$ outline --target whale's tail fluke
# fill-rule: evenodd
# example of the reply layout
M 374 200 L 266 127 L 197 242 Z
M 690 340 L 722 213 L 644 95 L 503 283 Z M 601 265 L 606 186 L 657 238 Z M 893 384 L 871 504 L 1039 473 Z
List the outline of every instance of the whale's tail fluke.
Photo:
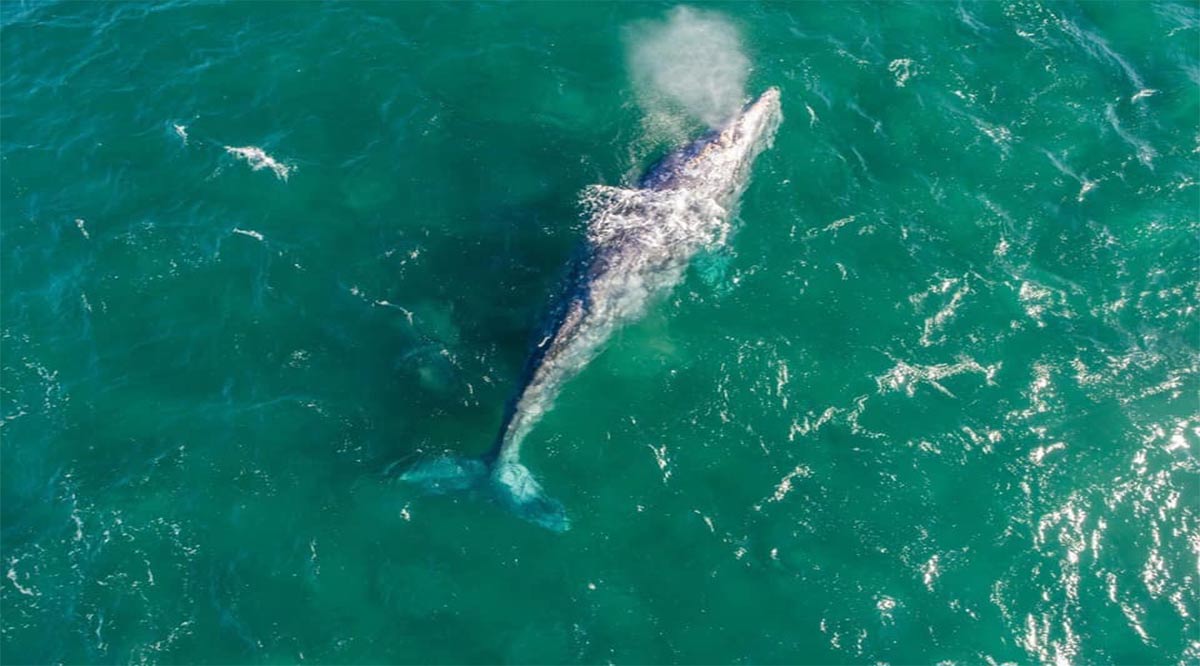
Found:
M 570 526 L 570 521 L 562 504 L 546 495 L 528 468 L 518 462 L 501 459 L 490 465 L 480 459 L 445 455 L 419 462 L 400 475 L 401 479 L 434 494 L 444 494 L 454 492 L 477 492 L 489 495 L 520 518 L 557 532 L 566 531 Z
M 566 531 L 571 526 L 563 504 L 547 496 L 528 468 L 516 461 L 507 461 L 502 459 L 494 465 L 491 476 L 491 485 L 496 496 L 511 510 L 524 519 L 556 532 Z

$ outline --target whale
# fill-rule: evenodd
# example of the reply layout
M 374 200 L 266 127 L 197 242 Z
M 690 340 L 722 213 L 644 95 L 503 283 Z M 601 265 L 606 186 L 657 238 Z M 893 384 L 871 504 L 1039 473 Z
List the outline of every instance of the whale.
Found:
M 654 302 L 682 280 L 691 259 L 699 253 L 718 249 L 727 242 L 739 201 L 748 184 L 756 157 L 771 144 L 782 119 L 779 88 L 771 87 L 746 104 L 725 123 L 661 159 L 631 188 L 597 185 L 585 189 L 581 197 L 587 221 L 585 241 L 567 279 L 562 296 L 553 303 L 529 355 L 513 398 L 508 403 L 494 444 L 481 458 L 438 457 L 413 466 L 401 477 L 435 492 L 484 488 L 521 518 L 557 532 L 570 528 L 570 520 L 563 505 L 546 494 L 538 480 L 520 460 L 521 444 L 544 414 L 549 411 L 564 385 L 590 362 L 619 327 L 640 317 Z

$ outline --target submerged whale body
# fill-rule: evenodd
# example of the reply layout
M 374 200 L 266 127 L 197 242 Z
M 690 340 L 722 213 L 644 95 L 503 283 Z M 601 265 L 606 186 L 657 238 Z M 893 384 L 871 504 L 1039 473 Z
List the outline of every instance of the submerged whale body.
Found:
M 747 184 L 754 159 L 770 143 L 781 118 L 779 89 L 771 88 L 743 108 L 729 122 L 662 160 L 644 176 L 636 189 L 593 186 L 582 195 L 589 214 L 587 240 L 582 260 L 576 265 L 564 298 L 558 302 L 545 332 L 531 354 L 515 399 L 510 403 L 494 447 L 481 459 L 438 458 L 413 467 L 401 477 L 438 492 L 487 487 L 519 516 L 559 532 L 570 527 L 563 505 L 545 495 L 538 481 L 518 459 L 522 441 L 542 415 L 549 409 L 562 386 L 591 360 L 616 328 L 642 314 L 650 301 L 680 282 L 690 259 L 700 251 L 720 246 L 726 239 L 734 209 Z

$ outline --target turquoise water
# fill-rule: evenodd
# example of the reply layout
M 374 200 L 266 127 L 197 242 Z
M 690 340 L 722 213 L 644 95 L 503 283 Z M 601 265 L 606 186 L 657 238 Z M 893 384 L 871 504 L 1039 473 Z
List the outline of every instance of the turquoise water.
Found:
M 560 535 L 520 520 L 480 496 L 429 496 L 397 479 L 411 462 L 436 453 L 480 454 L 491 445 L 538 325 L 585 230 L 576 199 L 589 183 L 629 184 L 660 154 L 703 129 L 694 119 L 666 114 L 633 85 L 626 57 L 640 21 L 663 21 L 669 4 L 49 4 L 0 4 L 0 257 L 1 651 L 5 663 L 493 663 L 1176 663 L 1200 661 L 1200 465 L 1200 332 L 1197 328 L 1200 134 L 1200 11 L 1194 3 L 789 4 L 708 6 L 738 31 L 750 69 L 745 94 L 780 86 L 786 120 L 758 162 L 727 249 L 700 257 L 682 284 L 619 334 L 568 388 L 523 445 L 524 460 L 571 515 L 573 529 Z

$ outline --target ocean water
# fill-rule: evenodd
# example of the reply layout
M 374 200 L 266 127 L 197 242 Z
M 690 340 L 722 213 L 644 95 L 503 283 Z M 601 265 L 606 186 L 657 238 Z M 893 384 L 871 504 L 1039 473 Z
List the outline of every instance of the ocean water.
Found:
M 1195 3 L 1043 3 L 1007 0 L 983 3 L 781 3 L 702 6 L 736 48 L 728 81 L 744 96 L 779 85 L 786 120 L 756 165 L 727 248 L 698 257 L 682 284 L 619 334 L 569 386 L 523 445 L 523 460 L 571 515 L 571 531 L 551 533 L 473 495 L 429 496 L 397 478 L 413 462 L 437 453 L 480 454 L 492 444 L 538 325 L 585 230 L 577 197 L 588 184 L 623 185 L 704 125 L 638 85 L 629 54 L 674 12 L 668 3 L 0 3 L 0 572 L 0 657 L 7 663 L 1194 663 L 1200 660 L 1200 328 L 1200 11 Z

